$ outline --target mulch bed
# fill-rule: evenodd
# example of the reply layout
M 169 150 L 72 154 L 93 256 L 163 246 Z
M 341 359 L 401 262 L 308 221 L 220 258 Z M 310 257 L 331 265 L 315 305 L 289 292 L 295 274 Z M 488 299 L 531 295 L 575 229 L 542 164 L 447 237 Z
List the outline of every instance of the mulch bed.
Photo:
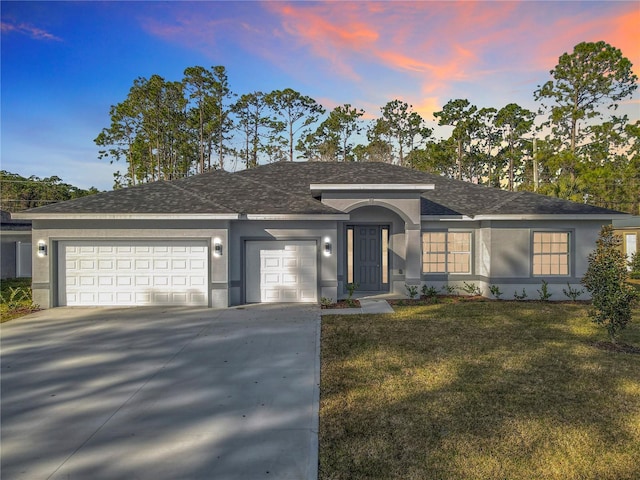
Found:
M 640 348 L 629 344 L 621 343 L 614 343 L 607 341 L 598 341 L 591 344 L 592 346 L 599 349 L 616 353 L 639 354 L 640 356 Z
M 350 304 L 347 300 L 340 300 L 335 303 L 326 306 L 322 305 L 321 308 L 324 309 L 337 309 L 356 308 L 360 308 L 360 304 L 359 300 L 353 299 Z
M 445 300 L 449 303 L 458 302 L 479 302 L 490 301 L 492 300 L 482 296 L 452 295 L 439 295 L 436 297 L 424 297 L 412 299 L 391 299 L 386 301 L 391 305 L 406 306 L 416 306 L 431 305 L 439 302 Z
M 532 302 L 543 302 L 536 298 L 529 298 L 521 300 L 516 300 L 512 298 L 505 298 L 498 299 L 490 298 L 478 295 L 471 296 L 467 295 L 438 295 L 435 297 L 424 297 L 412 299 L 393 299 L 387 300 L 390 305 L 407 306 L 418 306 L 431 305 L 442 301 L 448 303 L 471 302 L 517 302 L 521 303 Z M 589 304 L 591 300 L 574 300 L 549 300 L 548 303 L 553 304 Z

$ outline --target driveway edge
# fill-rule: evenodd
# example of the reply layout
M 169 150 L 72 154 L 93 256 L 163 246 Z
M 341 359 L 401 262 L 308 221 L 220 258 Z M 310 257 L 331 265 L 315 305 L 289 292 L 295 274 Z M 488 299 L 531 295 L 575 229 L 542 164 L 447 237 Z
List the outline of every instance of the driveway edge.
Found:
M 321 349 L 321 315 L 318 311 L 316 318 L 315 360 L 314 371 L 314 381 L 312 414 L 313 418 L 312 433 L 310 440 L 309 471 L 308 480 L 318 480 L 319 458 L 319 405 L 320 401 Z

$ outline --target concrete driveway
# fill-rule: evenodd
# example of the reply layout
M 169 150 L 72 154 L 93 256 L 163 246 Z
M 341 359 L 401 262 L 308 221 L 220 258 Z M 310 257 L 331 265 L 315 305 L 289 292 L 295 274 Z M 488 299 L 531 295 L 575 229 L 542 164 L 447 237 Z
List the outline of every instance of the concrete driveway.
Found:
M 1 325 L 1 479 L 40 479 L 316 479 L 319 382 L 319 345 L 320 309 L 314 305 L 263 305 L 221 310 L 186 308 L 59 308 L 41 312 Z

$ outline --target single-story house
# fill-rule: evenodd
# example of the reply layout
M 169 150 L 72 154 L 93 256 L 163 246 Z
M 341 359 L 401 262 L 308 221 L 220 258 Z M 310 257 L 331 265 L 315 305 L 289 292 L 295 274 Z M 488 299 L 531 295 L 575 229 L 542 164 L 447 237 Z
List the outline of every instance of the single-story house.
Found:
M 31 277 L 32 257 L 31 230 L 31 221 L 27 220 L 16 220 L 12 218 L 10 213 L 6 211 L 0 210 L 0 279 Z
M 576 289 L 587 268 L 587 255 L 593 250 L 602 225 L 627 216 L 616 211 L 525 192 L 508 192 L 382 163 L 280 162 L 238 172 L 215 171 L 182 179 L 145 184 L 32 209 L 17 216 L 33 220 L 33 300 L 43 308 L 68 305 L 123 305 L 178 304 L 224 307 L 257 302 L 318 302 L 324 297 L 335 300 L 347 296 L 347 283 L 357 283 L 359 293 L 406 292 L 406 285 L 443 287 L 475 284 L 486 297 L 494 284 L 509 298 L 524 288 L 532 299 L 545 279 L 554 298 L 560 300 L 567 283 Z
M 617 219 L 613 221 L 614 233 L 622 237 L 622 251 L 630 262 L 632 255 L 637 254 L 640 237 L 640 216 L 629 216 L 628 218 L 622 219 Z

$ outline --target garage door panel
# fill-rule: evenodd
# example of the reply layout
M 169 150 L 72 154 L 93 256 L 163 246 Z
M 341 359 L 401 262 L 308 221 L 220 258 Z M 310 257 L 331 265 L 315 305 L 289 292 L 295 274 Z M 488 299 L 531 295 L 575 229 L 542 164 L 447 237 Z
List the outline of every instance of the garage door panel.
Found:
M 190 292 L 189 303 L 195 305 L 199 305 L 206 304 L 207 300 L 205 294 L 201 292 L 192 292 L 194 291 Z
M 282 283 L 286 285 L 289 284 L 294 284 L 294 285 L 298 283 L 298 276 L 299 275 L 286 273 L 282 275 Z
M 135 292 L 133 296 L 134 298 L 134 304 L 139 305 L 149 305 L 152 303 L 151 300 L 151 294 L 148 290 L 143 292 Z
M 159 286 L 164 287 L 169 285 L 170 283 L 169 278 L 166 276 L 154 276 L 153 279 L 153 285 L 155 286 Z
M 299 301 L 298 297 L 298 293 L 297 289 L 284 289 L 282 290 L 281 291 L 281 301 L 286 302 L 295 302 Z
M 247 259 L 247 289 L 246 296 L 247 302 L 317 302 L 317 253 L 315 241 L 285 241 L 273 240 L 271 241 L 250 241 L 246 243 Z
M 144 270 L 148 270 L 151 269 L 151 262 L 147 259 L 136 259 L 134 265 L 136 270 L 140 271 Z
M 80 241 L 76 242 L 59 242 L 60 263 L 63 267 L 60 273 L 60 305 L 195 305 L 206 306 L 208 302 L 208 248 L 204 242 L 184 241 L 136 241 L 127 242 Z
M 133 264 L 133 260 L 117 260 L 116 263 L 116 269 L 120 271 L 124 270 L 128 270 L 132 269 Z M 80 267 L 83 268 L 85 267 Z
M 282 263 L 284 268 L 297 268 L 298 266 L 298 258 L 284 258 Z
M 261 284 L 268 287 L 271 286 L 276 287 L 281 284 L 280 274 L 276 273 L 262 273 L 261 276 Z
M 313 288 L 305 289 L 303 287 L 300 291 L 301 297 L 303 301 L 308 302 L 315 302 L 316 300 L 316 291 L 315 287 Z

